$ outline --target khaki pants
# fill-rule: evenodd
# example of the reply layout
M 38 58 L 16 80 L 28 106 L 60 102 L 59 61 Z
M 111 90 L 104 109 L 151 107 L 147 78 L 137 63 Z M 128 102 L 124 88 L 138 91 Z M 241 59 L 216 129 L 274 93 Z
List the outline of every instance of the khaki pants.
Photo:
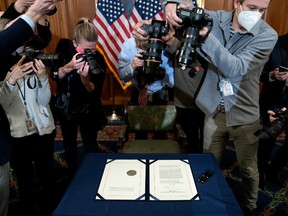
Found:
M 225 113 L 217 113 L 214 118 L 209 117 L 205 116 L 204 127 L 204 139 L 203 144 L 204 152 L 210 152 L 214 154 L 218 162 L 221 161 L 223 152 L 226 144 L 229 139 L 233 140 L 235 144 L 235 149 L 237 160 L 239 164 L 242 178 L 243 203 L 248 209 L 252 209 L 256 208 L 256 204 L 258 196 L 258 192 L 259 176 L 257 164 L 257 157 L 258 139 L 253 133 L 259 129 L 259 120 L 251 124 L 229 127 L 226 126 Z

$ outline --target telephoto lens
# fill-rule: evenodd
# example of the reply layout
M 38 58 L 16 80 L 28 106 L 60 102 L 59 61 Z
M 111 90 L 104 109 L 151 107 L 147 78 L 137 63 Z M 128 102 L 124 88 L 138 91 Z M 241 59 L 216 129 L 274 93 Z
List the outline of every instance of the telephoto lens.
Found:
M 162 62 L 161 58 L 162 56 L 162 52 L 165 48 L 166 46 L 164 42 L 161 38 L 163 36 L 167 35 L 169 31 L 169 27 L 166 27 L 166 22 L 164 21 L 156 20 L 152 20 L 152 24 L 150 25 L 143 25 L 142 28 L 144 30 L 148 33 L 149 37 L 146 51 L 143 59 L 144 59 L 143 76 L 144 76 L 145 84 L 148 84 L 159 78 L 158 74 L 159 70 L 159 67 Z
M 179 55 L 178 60 L 179 64 L 183 70 L 188 66 L 194 63 L 197 57 L 197 53 L 196 49 L 198 48 L 201 43 L 203 36 L 199 35 L 200 30 L 205 26 L 206 26 L 210 29 L 211 29 L 213 25 L 213 21 L 209 16 L 209 15 L 205 13 L 204 9 L 197 7 L 196 7 L 191 10 L 183 9 L 177 9 L 176 14 L 182 19 L 183 27 L 183 31 L 180 48 L 179 51 Z

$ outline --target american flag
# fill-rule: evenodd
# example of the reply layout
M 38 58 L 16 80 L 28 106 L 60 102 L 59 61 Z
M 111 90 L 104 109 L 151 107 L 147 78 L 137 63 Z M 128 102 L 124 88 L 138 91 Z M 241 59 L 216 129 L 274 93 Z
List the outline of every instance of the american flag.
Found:
M 149 20 L 153 19 L 158 20 L 163 20 L 165 19 L 161 4 L 159 0 L 136 0 L 131 16 L 129 19 L 129 21 L 132 27 L 138 22 L 143 19 L 144 20 Z
M 123 89 L 126 89 L 131 83 L 123 84 L 120 80 L 117 73 L 118 63 L 118 56 L 121 50 L 121 46 L 126 40 L 132 36 L 131 31 L 134 25 L 139 21 L 143 19 L 151 19 L 164 20 L 164 16 L 160 2 L 163 2 L 160 0 L 99 0 L 96 3 L 96 12 L 95 16 L 93 20 L 93 24 L 95 25 L 99 35 L 98 39 L 97 48 L 103 55 L 106 61 L 109 68 Z

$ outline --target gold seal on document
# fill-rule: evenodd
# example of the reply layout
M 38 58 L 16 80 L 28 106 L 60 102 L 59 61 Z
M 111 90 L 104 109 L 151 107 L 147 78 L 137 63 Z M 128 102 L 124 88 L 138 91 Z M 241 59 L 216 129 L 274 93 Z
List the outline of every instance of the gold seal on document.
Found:
M 129 170 L 128 172 L 127 170 L 127 175 L 130 176 L 134 176 L 138 173 L 134 170 Z

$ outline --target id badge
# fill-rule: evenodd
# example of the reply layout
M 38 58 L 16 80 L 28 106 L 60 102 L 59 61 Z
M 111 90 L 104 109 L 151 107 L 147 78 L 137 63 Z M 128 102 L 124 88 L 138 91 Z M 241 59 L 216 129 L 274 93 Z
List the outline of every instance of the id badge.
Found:
M 223 96 L 230 96 L 234 94 L 233 89 L 231 82 L 227 79 L 224 79 L 220 81 L 219 86 L 221 93 L 222 91 Z
M 28 132 L 30 132 L 34 130 L 35 128 L 35 127 L 31 118 L 27 118 L 26 120 L 26 124 Z

